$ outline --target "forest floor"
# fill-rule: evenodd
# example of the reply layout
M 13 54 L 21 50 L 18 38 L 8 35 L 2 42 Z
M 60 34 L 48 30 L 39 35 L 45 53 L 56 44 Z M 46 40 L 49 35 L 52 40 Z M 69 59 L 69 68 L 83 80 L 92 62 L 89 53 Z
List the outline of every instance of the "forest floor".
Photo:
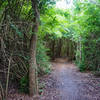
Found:
M 47 75 L 41 78 L 41 84 L 45 84 L 45 87 L 43 92 L 39 98 L 37 99 L 33 99 L 28 97 L 28 94 L 27 96 L 22 94 L 21 95 L 17 94 L 15 94 L 15 98 L 12 96 L 14 98 L 10 99 L 10 98 L 7 100 L 100 100 L 100 77 L 98 78 L 99 77 L 94 77 L 93 74 L 89 73 L 90 72 L 84 73 L 80 72 L 76 66 L 72 63 L 67 61 L 68 60 L 62 59 L 55 59 L 57 60 L 52 63 L 53 70 L 50 75 Z M 18 98 L 18 99 L 16 98 L 17 96 Z

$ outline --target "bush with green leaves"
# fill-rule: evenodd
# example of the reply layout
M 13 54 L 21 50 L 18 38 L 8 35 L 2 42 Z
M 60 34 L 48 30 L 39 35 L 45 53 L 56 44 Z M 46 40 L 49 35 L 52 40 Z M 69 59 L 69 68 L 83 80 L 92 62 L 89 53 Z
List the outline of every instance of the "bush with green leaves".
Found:
M 43 45 L 46 43 L 42 41 L 38 41 L 37 46 L 37 53 L 36 57 L 38 69 L 37 68 L 38 72 L 38 75 L 43 75 L 49 73 L 50 73 L 51 68 L 50 70 L 51 65 L 49 61 L 50 59 L 47 55 L 46 53 L 48 53 L 46 52 L 50 50 L 44 46 L 46 45 Z
M 88 1 L 84 2 L 79 1 L 75 2 L 75 8 L 73 9 L 73 13 L 71 13 L 71 17 L 72 23 L 70 23 L 70 27 L 74 27 L 72 29 L 74 30 L 72 34 L 73 34 L 74 40 L 77 44 L 78 50 L 76 52 L 77 58 L 76 56 L 77 63 L 81 71 L 86 70 L 96 70 L 100 69 L 100 11 L 99 13 L 100 9 L 99 5 L 100 1 L 96 4 L 92 2 L 86 2 Z
M 19 84 L 20 82 L 19 86 L 19 90 L 20 92 L 29 93 L 29 80 L 28 76 L 28 75 L 21 78 Z

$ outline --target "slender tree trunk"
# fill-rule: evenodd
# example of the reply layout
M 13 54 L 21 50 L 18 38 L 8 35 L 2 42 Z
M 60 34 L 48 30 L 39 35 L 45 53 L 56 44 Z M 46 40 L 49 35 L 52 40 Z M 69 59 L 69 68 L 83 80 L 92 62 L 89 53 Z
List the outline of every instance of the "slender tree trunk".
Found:
M 67 38 L 67 57 L 69 57 L 69 40 Z
M 80 57 L 80 62 L 82 59 L 82 46 L 81 41 L 81 37 L 79 38 L 80 40 L 79 45 Z
M 54 61 L 55 57 L 55 40 L 53 40 L 52 43 L 52 58 Z
M 37 75 L 37 71 L 36 56 L 36 50 L 37 36 L 38 29 L 39 23 L 39 14 L 37 4 L 37 0 L 31 0 L 32 3 L 32 7 L 34 11 L 33 10 L 34 13 L 33 18 L 34 16 L 33 21 L 32 31 L 33 33 L 31 37 L 30 44 L 30 60 L 29 75 L 29 90 L 30 96 L 33 96 L 38 94 L 38 86 Z
M 58 44 L 59 42 L 58 47 L 58 53 L 57 57 L 61 57 L 62 56 L 61 53 L 62 43 L 62 39 L 59 39 L 59 40 Z

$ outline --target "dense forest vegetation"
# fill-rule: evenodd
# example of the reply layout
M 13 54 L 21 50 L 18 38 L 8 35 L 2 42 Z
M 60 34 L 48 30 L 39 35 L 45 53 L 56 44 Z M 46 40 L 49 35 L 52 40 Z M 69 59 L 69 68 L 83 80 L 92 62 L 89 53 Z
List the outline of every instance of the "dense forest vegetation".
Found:
M 51 72 L 51 66 L 50 61 L 60 57 L 68 58 L 69 61 L 74 61 L 81 71 L 84 71 L 89 70 L 99 74 L 100 70 L 100 0 L 93 1 L 91 0 L 73 0 L 73 4 L 71 8 L 61 9 L 56 7 L 56 2 L 58 2 L 59 1 L 49 0 L 0 0 L 0 55 L 0 87 L 2 100 L 6 97 L 7 99 L 7 94 L 9 89 L 9 85 L 17 83 L 20 92 L 28 93 L 32 96 L 33 96 L 39 93 L 40 89 L 39 88 L 39 77 L 42 76 Z

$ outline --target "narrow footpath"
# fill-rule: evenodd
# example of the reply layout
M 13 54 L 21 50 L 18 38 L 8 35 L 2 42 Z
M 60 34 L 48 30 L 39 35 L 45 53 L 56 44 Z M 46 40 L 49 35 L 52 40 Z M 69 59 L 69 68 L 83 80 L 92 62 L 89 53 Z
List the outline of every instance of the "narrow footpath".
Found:
M 43 94 L 44 96 L 40 99 L 43 100 L 100 100 L 100 78 L 98 78 L 94 77 L 91 73 L 81 73 L 78 69 L 74 64 L 67 61 L 68 60 L 60 59 L 56 59 L 56 61 L 52 63 L 53 67 L 53 71 L 49 77 L 48 77 L 46 81 L 45 79 L 46 86 L 45 90 Z

